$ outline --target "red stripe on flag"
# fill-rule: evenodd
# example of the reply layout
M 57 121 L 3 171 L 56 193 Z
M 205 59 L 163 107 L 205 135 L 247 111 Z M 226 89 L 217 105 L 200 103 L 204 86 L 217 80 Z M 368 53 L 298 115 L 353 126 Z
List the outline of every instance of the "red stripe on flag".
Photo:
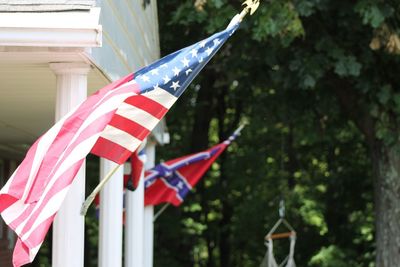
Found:
M 135 190 L 138 186 L 141 176 L 144 164 L 142 160 L 140 158 L 138 154 L 138 150 L 136 150 L 131 156 L 130 160 L 131 166 L 131 173 L 129 178 L 126 184 L 126 188 L 129 190 Z M 131 184 L 128 183 L 129 179 L 131 182 Z
M 115 143 L 102 137 L 99 137 L 99 138 L 94 146 L 90 152 L 96 155 L 105 155 L 110 156 L 106 158 L 112 158 L 115 163 L 119 164 L 123 164 L 126 160 L 132 153 L 132 151 L 130 151 L 123 147 L 118 144 Z M 112 143 L 112 146 L 110 146 L 110 143 Z M 106 149 L 107 151 L 104 150 Z
M 143 141 L 146 136 L 150 133 L 150 131 L 141 125 L 124 117 L 117 114 L 116 113 L 110 122 L 109 125 L 124 131 L 128 133 L 138 139 L 142 141 Z
M 126 185 L 128 182 L 130 178 L 130 175 L 128 174 L 124 174 L 123 178 L 124 180 L 124 187 L 126 187 Z
M 136 95 L 126 99 L 124 102 L 126 103 L 134 106 L 145 111 L 155 117 L 159 119 L 160 119 L 165 115 L 168 110 L 167 108 L 155 101 L 149 98 L 142 95 Z
M 2 212 L 7 208 L 16 202 L 18 199 L 10 195 L 4 194 L 5 195 L 1 195 L 0 208 L 0 212 Z

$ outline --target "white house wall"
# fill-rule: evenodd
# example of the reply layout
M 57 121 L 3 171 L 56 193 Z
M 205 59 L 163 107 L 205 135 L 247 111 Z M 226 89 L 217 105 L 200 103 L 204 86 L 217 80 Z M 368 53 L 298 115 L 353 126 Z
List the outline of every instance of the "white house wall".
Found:
M 97 2 L 97 6 L 101 8 L 100 23 L 103 28 L 103 40 L 102 47 L 92 49 L 91 56 L 94 63 L 107 75 L 113 80 L 135 71 L 159 58 L 159 45 L 158 30 L 157 7 L 156 0 L 151 0 L 149 4 L 144 6 L 144 0 L 121 0 L 117 1 L 109 0 L 102 0 Z

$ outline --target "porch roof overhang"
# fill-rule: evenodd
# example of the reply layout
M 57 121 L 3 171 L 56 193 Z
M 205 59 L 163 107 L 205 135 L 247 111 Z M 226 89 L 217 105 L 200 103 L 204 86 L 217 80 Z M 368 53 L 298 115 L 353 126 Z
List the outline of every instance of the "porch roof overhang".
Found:
M 91 60 L 90 54 L 92 48 L 101 46 L 101 36 L 102 30 L 99 24 L 100 8 L 92 8 L 88 11 L 13 13 L 1 13 L 0 20 L 0 157 L 12 159 L 22 159 L 28 147 L 41 135 L 54 124 L 54 117 L 56 90 L 56 77 L 49 67 L 49 63 L 60 62 L 85 62 L 92 66 L 91 70 L 88 75 L 88 95 L 107 84 L 110 80 Z

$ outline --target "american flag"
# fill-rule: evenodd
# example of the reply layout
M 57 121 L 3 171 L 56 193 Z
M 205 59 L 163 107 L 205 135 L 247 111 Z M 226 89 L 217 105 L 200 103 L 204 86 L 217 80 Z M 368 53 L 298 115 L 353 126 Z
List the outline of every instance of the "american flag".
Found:
M 228 38 L 238 28 L 238 23 L 231 24 L 228 28 L 200 42 L 169 55 L 154 63 L 107 86 L 91 96 L 79 106 L 65 116 L 34 143 L 27 153 L 25 158 L 0 192 L 0 212 L 5 222 L 14 230 L 18 237 L 13 256 L 13 266 L 19 266 L 33 261 L 55 216 L 61 205 L 76 174 L 80 168 L 87 154 L 91 152 L 120 164 L 124 163 L 156 125 L 199 72 Z
M 155 166 L 145 174 L 145 205 L 157 205 L 163 203 L 170 203 L 175 206 L 179 206 L 187 195 L 202 177 L 218 157 L 231 143 L 239 134 L 243 126 L 241 126 L 225 141 L 207 150 L 168 161 Z

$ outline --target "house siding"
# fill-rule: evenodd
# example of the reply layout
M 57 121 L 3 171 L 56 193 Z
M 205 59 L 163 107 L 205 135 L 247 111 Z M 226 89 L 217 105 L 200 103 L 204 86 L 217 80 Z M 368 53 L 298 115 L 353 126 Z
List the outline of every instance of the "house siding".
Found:
M 114 80 L 131 72 L 133 72 L 159 58 L 158 20 L 157 17 L 157 5 L 155 0 L 148 1 L 138 0 L 122 0 L 118 1 L 106 0 L 98 1 L 97 5 L 101 7 L 100 23 L 103 28 L 103 40 L 102 47 L 93 49 L 91 54 L 94 62 L 112 79 Z

